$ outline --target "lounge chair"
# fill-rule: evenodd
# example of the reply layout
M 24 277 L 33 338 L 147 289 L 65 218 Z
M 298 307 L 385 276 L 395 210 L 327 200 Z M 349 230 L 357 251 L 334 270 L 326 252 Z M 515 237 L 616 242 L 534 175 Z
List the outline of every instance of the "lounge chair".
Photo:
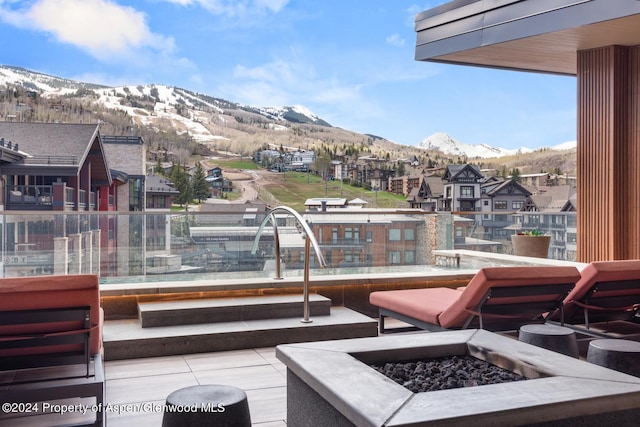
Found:
M 75 275 L 33 276 L 14 278 L 0 278 L 0 402 L 15 403 L 21 405 L 28 401 L 32 404 L 23 407 L 33 409 L 36 402 L 48 402 L 61 399 L 82 398 L 91 398 L 94 402 L 85 402 L 97 409 L 87 415 L 94 416 L 93 423 L 101 426 L 104 421 L 105 380 L 102 359 L 102 329 L 104 314 L 100 305 L 98 276 L 91 274 Z M 6 420 L 0 412 L 0 426 Z
M 616 328 L 623 335 L 640 332 L 640 319 L 637 314 L 640 307 L 640 260 L 595 261 L 587 265 L 581 272 L 581 278 L 565 300 L 564 305 L 564 319 L 566 323 L 577 327 L 581 327 L 592 332 L 615 333 Z M 560 316 L 557 312 L 552 319 L 560 321 Z
M 562 311 L 562 302 L 580 278 L 580 272 L 574 267 L 557 267 L 540 266 L 536 267 L 507 267 L 483 268 L 474 276 L 467 286 L 461 289 L 445 288 L 447 287 L 385 291 L 378 291 L 370 294 L 370 303 L 379 308 L 379 326 L 381 334 L 385 332 L 384 319 L 388 316 L 403 321 L 418 328 L 433 331 L 476 327 L 497 331 L 513 330 L 524 324 L 546 321 L 546 314 L 558 310 Z

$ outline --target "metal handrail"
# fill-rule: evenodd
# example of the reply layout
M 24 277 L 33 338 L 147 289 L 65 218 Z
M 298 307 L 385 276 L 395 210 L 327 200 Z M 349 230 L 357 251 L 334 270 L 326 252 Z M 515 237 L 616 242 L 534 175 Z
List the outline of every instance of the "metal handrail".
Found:
M 304 268 L 303 291 L 303 304 L 304 316 L 301 322 L 306 323 L 312 322 L 309 315 L 309 283 L 310 261 L 310 248 L 312 244 L 318 260 L 321 267 L 326 267 L 327 265 L 314 234 L 308 224 L 300 214 L 291 208 L 286 206 L 278 206 L 270 211 L 270 212 L 263 220 L 258 228 L 251 253 L 255 255 L 257 251 L 260 237 L 267 223 L 271 221 L 274 233 L 274 239 L 276 254 L 276 275 L 275 279 L 282 279 L 281 270 L 281 261 L 279 239 L 277 223 L 275 217 L 275 213 L 279 211 L 284 211 L 292 215 L 303 230 L 305 237 L 305 253 Z

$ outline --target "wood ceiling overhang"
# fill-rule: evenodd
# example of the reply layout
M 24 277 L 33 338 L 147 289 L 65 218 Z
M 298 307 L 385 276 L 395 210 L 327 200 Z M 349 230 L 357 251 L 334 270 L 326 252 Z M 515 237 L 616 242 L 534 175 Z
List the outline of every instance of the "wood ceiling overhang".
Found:
M 613 45 L 634 46 L 640 45 L 640 0 L 456 0 L 416 15 L 415 27 L 417 34 L 415 56 L 416 60 L 540 72 L 567 75 L 576 75 L 577 51 Z

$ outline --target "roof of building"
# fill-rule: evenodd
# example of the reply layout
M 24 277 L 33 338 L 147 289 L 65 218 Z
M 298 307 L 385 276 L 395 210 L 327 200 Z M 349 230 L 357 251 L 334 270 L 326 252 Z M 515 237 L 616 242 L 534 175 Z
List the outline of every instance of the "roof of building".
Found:
M 348 200 L 348 205 L 351 206 L 362 206 L 368 204 L 368 202 L 360 198 L 356 198 L 349 201 Z
M 507 179 L 502 181 L 495 181 L 486 183 L 481 186 L 486 192 L 487 195 L 501 194 L 505 189 L 509 192 L 513 192 L 517 189 L 521 195 L 529 196 L 532 194 L 526 187 L 511 179 Z
M 360 224 L 358 225 L 403 222 L 422 222 L 424 219 L 420 217 L 413 217 L 404 213 L 391 211 L 360 209 L 335 209 L 327 212 L 315 211 L 307 211 L 303 216 L 308 223 L 317 224 Z M 420 210 L 412 210 L 415 212 L 420 212 Z M 409 210 L 405 210 L 407 213 Z
M 200 212 L 221 213 L 228 213 L 243 214 L 247 212 L 264 213 L 267 209 L 267 204 L 261 201 L 248 201 L 240 203 L 204 203 L 200 205 Z
M 102 135 L 102 140 L 104 144 L 119 144 L 136 145 L 140 145 L 144 144 L 144 139 L 140 136 L 127 136 L 129 135 L 122 136 L 106 135 Z
M 91 172 L 96 183 L 111 184 L 111 177 L 99 131 L 99 126 L 95 124 L 39 123 L 11 122 L 0 122 L 0 137 L 19 144 L 20 150 L 28 154 L 24 160 L 3 166 L 3 173 L 12 173 L 38 175 L 44 171 L 49 175 L 56 173 L 62 176 L 76 175 L 80 169 L 88 160 L 91 164 Z
M 321 207 L 325 202 L 327 207 L 342 207 L 347 205 L 347 198 L 310 198 L 305 201 L 305 206 L 310 207 Z
M 538 210 L 546 212 L 572 211 L 576 209 L 577 202 L 575 187 L 568 185 L 562 185 L 558 186 L 543 187 L 540 192 L 531 196 L 532 201 L 534 202 Z
M 577 71 L 577 51 L 615 45 L 632 46 L 640 45 L 640 1 L 591 0 L 587 1 L 571 0 L 544 1 L 538 0 L 497 0 L 493 1 L 473 0 L 455 0 L 420 13 L 415 17 L 416 45 L 415 56 L 417 60 L 463 64 L 574 75 Z
M 163 194 L 179 194 L 179 192 L 174 186 L 173 182 L 167 178 L 162 176 L 156 175 L 147 175 L 145 181 L 145 190 L 147 194 L 151 193 L 156 194 L 162 193 Z
M 464 164 L 451 164 L 447 166 L 446 171 L 443 177 L 443 180 L 450 181 L 454 181 L 458 175 L 460 175 L 464 171 L 471 171 L 479 179 L 483 178 L 480 168 L 476 165 Z
M 431 192 L 431 197 L 441 196 L 444 192 L 444 183 L 441 177 L 433 176 L 424 177 L 427 184 Z

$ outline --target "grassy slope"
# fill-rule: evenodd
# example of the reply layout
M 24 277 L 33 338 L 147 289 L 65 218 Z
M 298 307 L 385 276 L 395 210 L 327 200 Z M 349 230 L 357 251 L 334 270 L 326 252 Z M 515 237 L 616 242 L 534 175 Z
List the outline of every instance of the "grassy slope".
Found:
M 303 211 L 305 201 L 309 198 L 318 198 L 322 197 L 335 198 L 346 198 L 350 200 L 359 198 L 368 202 L 367 207 L 374 207 L 387 208 L 407 207 L 406 198 L 385 192 L 373 192 L 361 187 L 356 187 L 336 181 L 324 181 L 318 176 L 302 173 L 289 172 L 285 173 L 275 173 L 271 183 L 264 187 L 283 205 L 289 206 L 299 211 Z
M 318 176 L 292 172 L 282 173 L 270 173 L 268 180 L 261 183 L 260 198 L 271 206 L 282 205 L 289 206 L 299 211 L 305 210 L 304 203 L 308 198 L 317 198 L 322 197 L 355 199 L 359 198 L 368 202 L 367 207 L 394 208 L 402 208 L 409 207 L 405 197 L 384 192 L 375 193 L 364 188 L 342 184 L 338 181 L 331 181 L 325 182 Z M 556 167 L 564 173 L 575 176 L 575 168 L 576 156 L 575 151 L 556 152 L 550 151 L 540 151 L 533 153 L 502 158 L 476 160 L 482 167 L 495 168 L 498 172 L 502 166 L 506 166 L 509 170 L 515 167 L 519 168 L 521 173 L 536 173 L 543 170 L 551 171 Z M 229 158 L 216 160 L 212 162 L 226 170 L 234 169 L 241 170 L 255 170 L 260 168 L 250 159 Z M 238 198 L 239 194 L 228 194 L 229 201 Z M 408 174 L 419 174 L 422 170 L 412 170 Z
M 385 192 L 373 192 L 361 187 L 356 187 L 336 181 L 323 181 L 321 177 L 311 174 L 292 172 L 280 173 L 266 172 L 266 177 L 261 182 L 261 188 L 260 197 L 271 206 L 284 205 L 300 211 L 306 210 L 304 204 L 307 199 L 324 197 L 335 198 L 343 197 L 349 200 L 359 198 L 368 202 L 367 207 L 393 208 L 402 207 L 408 207 L 405 197 Z M 215 161 L 223 170 L 236 169 L 242 170 L 256 170 L 256 164 L 249 160 L 240 161 L 239 159 L 223 159 Z M 230 200 L 234 200 L 236 195 L 232 194 L 228 196 Z

